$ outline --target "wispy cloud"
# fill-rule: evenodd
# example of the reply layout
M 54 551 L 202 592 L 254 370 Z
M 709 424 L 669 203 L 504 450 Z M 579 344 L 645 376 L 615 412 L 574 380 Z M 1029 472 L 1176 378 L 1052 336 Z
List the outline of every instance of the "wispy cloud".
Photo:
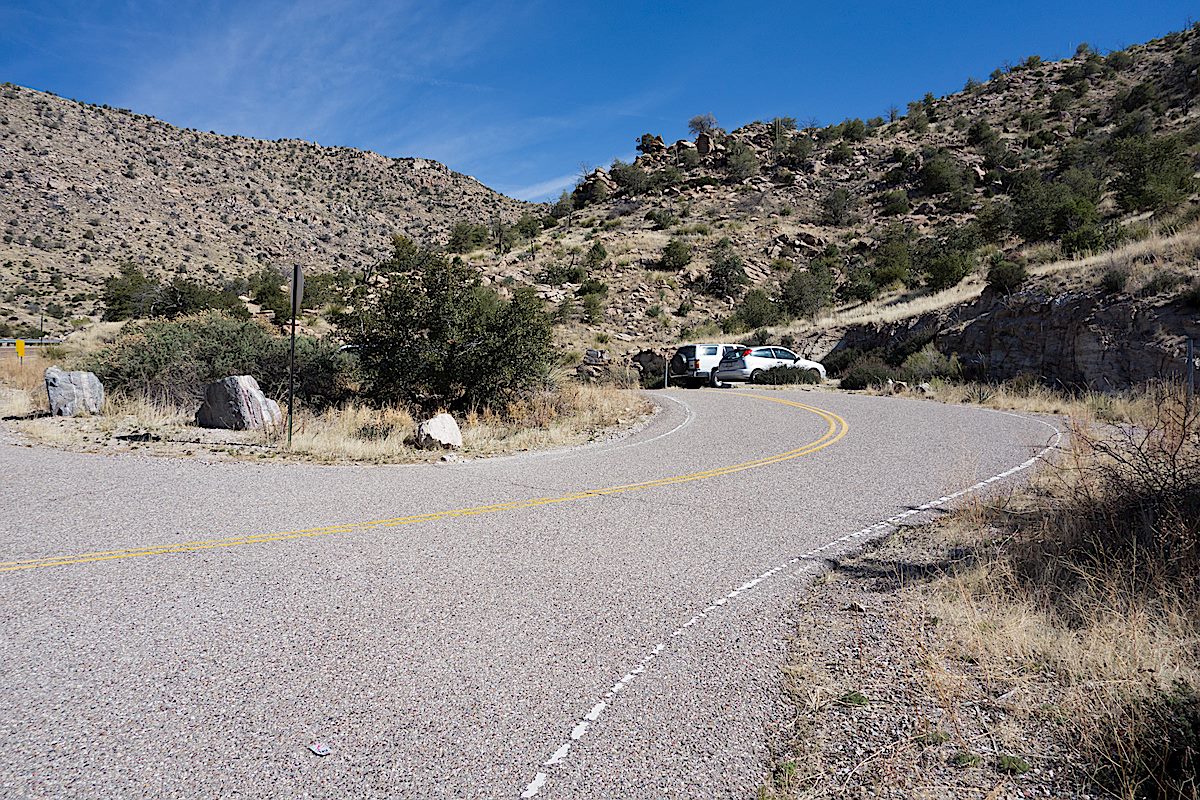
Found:
M 575 185 L 579 176 L 578 171 L 569 174 L 563 175 L 538 182 L 530 185 L 513 188 L 501 186 L 495 188 L 503 193 L 521 200 L 540 201 L 557 198 L 563 191 Z

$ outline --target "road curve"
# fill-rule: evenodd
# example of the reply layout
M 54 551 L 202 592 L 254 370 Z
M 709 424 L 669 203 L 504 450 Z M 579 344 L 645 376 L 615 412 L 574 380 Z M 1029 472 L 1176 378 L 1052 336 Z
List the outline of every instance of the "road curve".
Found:
M 790 609 L 804 594 L 815 559 L 967 489 L 999 486 L 1052 441 L 1053 429 L 1038 419 L 925 402 L 814 391 L 671 391 L 658 394 L 664 410 L 634 436 L 611 445 L 474 462 L 392 467 L 332 467 L 201 462 L 134 456 L 94 456 L 22 446 L 0 434 L 0 470 L 5 476 L 0 516 L 0 731 L 0 793 L 7 797 L 747 797 L 762 779 L 768 724 L 782 713 L 778 679 Z M 331 754 L 319 758 L 305 748 L 314 739 L 328 744 Z

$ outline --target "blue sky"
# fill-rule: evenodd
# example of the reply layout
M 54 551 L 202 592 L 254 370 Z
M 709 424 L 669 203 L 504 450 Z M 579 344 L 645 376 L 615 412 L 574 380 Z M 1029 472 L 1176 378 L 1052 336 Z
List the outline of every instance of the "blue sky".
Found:
M 169 0 L 0 2 L 0 79 L 95 103 L 130 108 L 180 126 L 267 138 L 287 137 L 374 150 L 388 155 L 433 157 L 506 193 L 530 199 L 553 196 L 573 183 L 581 168 L 632 156 L 635 139 L 646 131 L 680 139 L 691 115 L 711 111 L 725 128 L 781 115 L 830 123 L 852 116 L 870 117 L 933 91 L 936 95 L 960 89 L 968 75 L 984 79 L 994 67 L 1035 53 L 1049 59 L 1070 55 L 1081 40 L 1107 51 L 1186 27 L 1200 8 L 1188 2 L 926 2 L 621 2 L 503 2 L 378 2 L 343 0 L 173 2 Z

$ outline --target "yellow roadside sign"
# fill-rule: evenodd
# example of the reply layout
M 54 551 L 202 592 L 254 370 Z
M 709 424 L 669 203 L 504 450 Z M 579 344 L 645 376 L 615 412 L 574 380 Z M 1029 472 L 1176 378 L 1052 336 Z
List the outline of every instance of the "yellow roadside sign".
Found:
M 15 345 L 16 353 L 19 358 L 23 358 L 25 354 L 25 341 L 21 339 L 15 339 Z

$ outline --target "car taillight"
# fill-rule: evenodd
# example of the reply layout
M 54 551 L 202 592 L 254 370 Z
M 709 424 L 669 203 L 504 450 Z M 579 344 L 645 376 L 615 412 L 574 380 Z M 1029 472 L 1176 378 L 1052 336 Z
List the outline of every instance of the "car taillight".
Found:
M 695 369 L 700 369 L 701 363 L 699 359 L 697 359 L 692 361 L 692 368 Z
M 752 349 L 746 349 L 742 351 L 741 356 L 743 358 L 750 355 L 752 353 Z

